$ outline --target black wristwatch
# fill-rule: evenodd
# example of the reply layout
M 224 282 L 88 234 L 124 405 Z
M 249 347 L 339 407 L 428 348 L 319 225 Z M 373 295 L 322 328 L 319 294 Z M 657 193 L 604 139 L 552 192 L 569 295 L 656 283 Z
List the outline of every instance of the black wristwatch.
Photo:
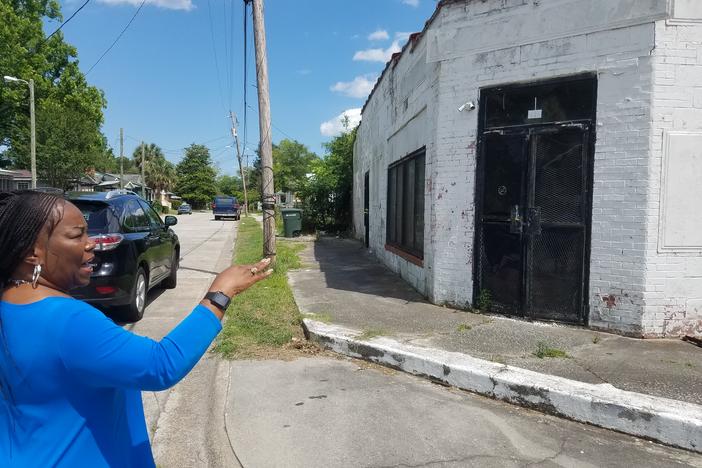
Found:
M 209 301 L 223 312 L 227 312 L 226 311 L 231 301 L 231 298 L 220 291 L 215 292 L 209 292 L 205 295 L 205 299 L 208 299 Z

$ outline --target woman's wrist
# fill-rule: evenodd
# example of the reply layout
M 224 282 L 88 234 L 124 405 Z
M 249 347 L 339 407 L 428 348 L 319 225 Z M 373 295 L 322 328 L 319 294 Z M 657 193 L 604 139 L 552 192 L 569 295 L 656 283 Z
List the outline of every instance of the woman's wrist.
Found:
M 208 299 L 207 298 L 203 298 L 200 302 L 200 304 L 210 310 L 220 321 L 222 320 L 224 316 L 224 312 L 221 310 Z

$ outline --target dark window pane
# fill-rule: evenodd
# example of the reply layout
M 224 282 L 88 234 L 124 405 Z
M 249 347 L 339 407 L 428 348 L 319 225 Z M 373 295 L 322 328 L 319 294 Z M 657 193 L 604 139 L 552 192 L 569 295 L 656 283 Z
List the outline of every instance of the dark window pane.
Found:
M 423 259 L 424 229 L 425 154 L 423 149 L 388 168 L 387 242 L 408 252 Z
M 574 120 L 586 120 L 591 118 L 594 113 L 594 106 L 595 80 L 590 78 L 538 85 L 531 85 L 516 87 L 488 89 L 484 91 L 486 99 L 485 128 L 544 123 Z M 530 111 L 541 111 L 530 115 Z
M 423 154 L 415 159 L 415 204 L 414 209 L 415 213 L 414 218 L 414 249 L 419 252 L 423 252 L 424 242 L 424 208 L 425 186 L 425 156 Z
M 395 195 L 396 185 L 396 168 L 391 168 L 388 172 L 388 197 L 387 234 L 387 242 L 392 243 L 396 243 L 395 232 L 395 205 L 396 199 Z
M 403 231 L 402 244 L 410 247 L 414 247 L 414 225 L 413 221 L 414 217 L 414 200 L 415 178 L 415 160 L 410 160 L 404 165 L 404 183 L 403 206 Z

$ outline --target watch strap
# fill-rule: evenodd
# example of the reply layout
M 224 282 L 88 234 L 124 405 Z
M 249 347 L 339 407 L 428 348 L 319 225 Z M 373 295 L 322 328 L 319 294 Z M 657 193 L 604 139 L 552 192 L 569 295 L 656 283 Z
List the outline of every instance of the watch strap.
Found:
M 231 301 L 231 298 L 220 291 L 215 292 L 208 292 L 205 296 L 209 301 L 223 312 L 226 311 Z

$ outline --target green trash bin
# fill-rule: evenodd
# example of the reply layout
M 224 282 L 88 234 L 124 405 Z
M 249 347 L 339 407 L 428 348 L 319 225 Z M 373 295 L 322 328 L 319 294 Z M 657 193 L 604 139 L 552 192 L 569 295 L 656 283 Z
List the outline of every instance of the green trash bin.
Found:
M 281 209 L 281 214 L 283 219 L 284 227 L 285 237 L 296 237 L 300 235 L 302 228 L 302 210 L 293 208 L 287 208 L 285 209 Z

